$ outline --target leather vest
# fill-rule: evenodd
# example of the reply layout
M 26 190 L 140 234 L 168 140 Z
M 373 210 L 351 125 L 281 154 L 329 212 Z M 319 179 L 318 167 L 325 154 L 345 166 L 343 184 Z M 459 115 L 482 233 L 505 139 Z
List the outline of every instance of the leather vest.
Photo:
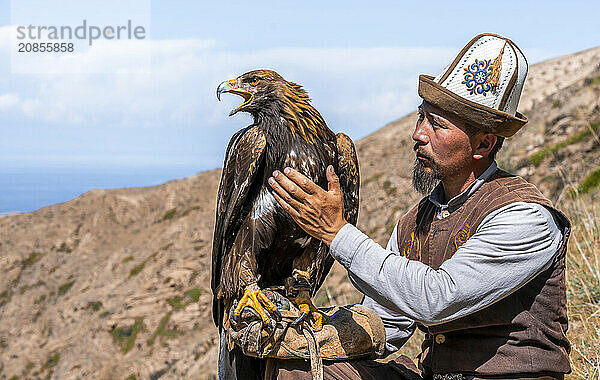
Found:
M 543 205 L 551 211 L 564 235 L 557 257 L 550 267 L 539 274 L 517 291 L 485 308 L 467 316 L 445 323 L 427 327 L 419 326 L 427 332 L 422 348 L 420 361 L 424 374 L 458 372 L 476 375 L 495 375 L 543 373 L 570 373 L 569 357 L 570 345 L 565 335 L 568 327 L 566 305 L 565 258 L 570 229 L 570 223 L 564 214 L 554 208 L 549 200 L 542 195 L 536 187 L 517 176 L 498 170 L 457 209 L 441 220 L 436 218 L 436 206 L 426 197 L 403 217 L 398 224 L 398 245 L 400 254 L 410 259 L 419 261 L 437 270 L 444 261 L 450 259 L 463 244 L 473 235 L 484 218 L 493 211 L 515 202 L 533 202 Z

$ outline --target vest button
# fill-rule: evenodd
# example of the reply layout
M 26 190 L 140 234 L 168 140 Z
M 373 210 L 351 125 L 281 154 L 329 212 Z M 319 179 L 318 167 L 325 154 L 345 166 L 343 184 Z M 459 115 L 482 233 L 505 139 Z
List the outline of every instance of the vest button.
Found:
M 450 215 L 449 211 L 445 210 L 443 210 L 441 214 L 443 219 L 444 218 L 445 218 L 449 216 Z
M 444 343 L 446 338 L 445 338 L 444 334 L 438 334 L 436 335 L 435 336 L 435 340 L 437 344 L 442 344 Z

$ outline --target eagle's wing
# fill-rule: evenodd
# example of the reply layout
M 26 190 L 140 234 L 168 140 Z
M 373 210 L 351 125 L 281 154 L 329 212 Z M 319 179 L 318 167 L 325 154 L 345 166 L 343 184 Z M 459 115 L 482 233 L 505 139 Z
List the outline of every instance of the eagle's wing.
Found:
M 350 137 L 343 133 L 337 133 L 338 167 L 338 174 L 344 202 L 344 217 L 351 224 L 356 225 L 359 207 L 359 193 L 360 181 L 358 161 L 354 144 Z
M 218 193 L 212 255 L 212 269 L 211 286 L 213 293 L 213 317 L 215 324 L 219 326 L 222 313 L 221 301 L 217 299 L 217 292 L 221 281 L 222 271 L 223 260 L 228 253 L 234 241 L 237 231 L 251 207 L 251 202 L 247 202 L 249 193 L 260 165 L 266 143 L 265 134 L 256 126 L 250 126 L 234 134 L 228 145 Z
M 360 180 L 358 166 L 358 161 L 353 141 L 346 135 L 342 133 L 336 134 L 337 142 L 337 147 L 338 167 L 337 171 L 340 181 L 340 186 L 343 194 L 344 208 L 344 217 L 351 224 L 356 225 L 358 216 L 359 202 L 359 194 Z M 316 273 L 316 280 L 312 288 L 312 294 L 314 295 L 324 281 L 334 262 L 333 258 L 329 253 L 329 249 L 324 243 L 320 243 L 315 259 L 315 263 L 322 263 L 314 269 Z

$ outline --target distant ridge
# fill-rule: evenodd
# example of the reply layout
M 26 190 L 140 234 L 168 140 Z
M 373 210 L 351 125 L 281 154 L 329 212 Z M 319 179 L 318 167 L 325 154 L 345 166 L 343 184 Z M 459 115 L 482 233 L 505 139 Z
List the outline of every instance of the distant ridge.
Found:
M 21 214 L 23 212 L 17 211 L 9 211 L 5 212 L 0 212 L 0 217 L 4 217 L 8 216 Z

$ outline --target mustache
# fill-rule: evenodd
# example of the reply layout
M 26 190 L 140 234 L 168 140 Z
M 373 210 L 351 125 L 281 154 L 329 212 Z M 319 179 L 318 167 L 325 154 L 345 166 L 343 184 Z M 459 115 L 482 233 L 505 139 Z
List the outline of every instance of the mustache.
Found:
M 421 156 L 432 162 L 434 162 L 433 158 L 428 155 L 428 154 L 424 152 L 420 149 L 418 149 L 422 146 L 418 144 L 415 144 L 413 148 L 417 155 Z

